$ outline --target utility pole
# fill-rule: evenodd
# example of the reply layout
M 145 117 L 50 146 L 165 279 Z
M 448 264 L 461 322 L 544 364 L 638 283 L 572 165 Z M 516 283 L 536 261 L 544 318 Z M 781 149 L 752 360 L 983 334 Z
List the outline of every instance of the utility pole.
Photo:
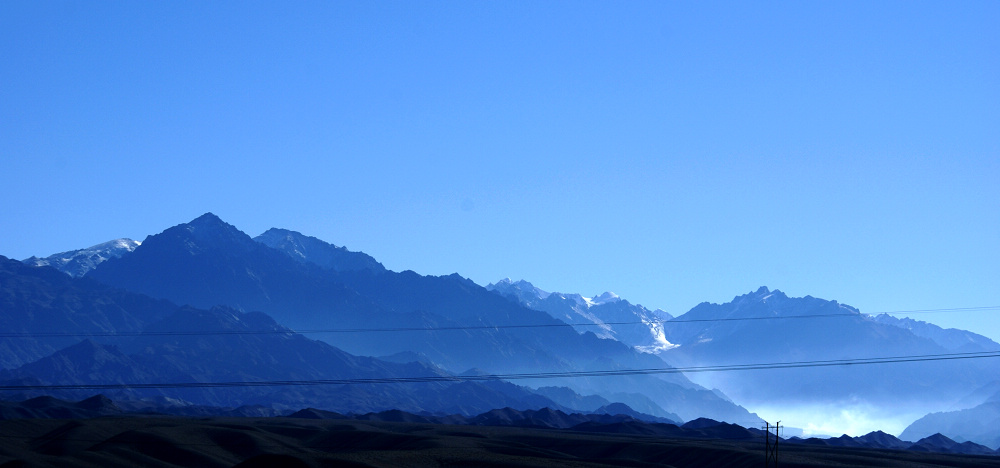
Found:
M 765 420 L 765 468 L 773 467 L 777 468 L 778 464 L 778 443 L 780 436 L 780 420 L 773 427 L 767 422 Z M 774 428 L 774 440 L 772 445 L 771 438 L 771 429 Z

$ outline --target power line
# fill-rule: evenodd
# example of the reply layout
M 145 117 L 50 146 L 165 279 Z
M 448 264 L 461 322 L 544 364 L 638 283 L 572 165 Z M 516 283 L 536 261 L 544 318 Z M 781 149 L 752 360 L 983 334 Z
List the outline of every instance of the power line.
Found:
M 807 319 L 841 317 L 866 317 L 876 314 L 885 314 L 889 315 L 1000 310 L 1000 306 L 985 306 L 979 307 L 936 309 L 924 309 L 884 312 L 876 312 L 872 314 L 851 313 L 817 314 L 757 317 L 744 317 L 634 321 L 627 321 L 571 324 L 563 322 L 539 324 L 475 325 L 469 326 L 360 328 L 298 329 L 245 330 L 187 331 L 85 332 L 14 332 L 0 333 L 0 338 L 45 338 L 68 337 L 128 337 L 151 336 L 202 336 L 227 335 L 307 334 L 409 332 L 481 330 L 545 328 L 584 327 L 595 327 L 619 325 L 634 325 L 694 323 L 761 321 L 792 319 Z
M 410 377 L 381 377 L 341 379 L 282 380 L 215 382 L 132 383 L 128 384 L 0 385 L 0 391 L 47 390 L 110 390 L 143 389 L 208 388 L 299 386 L 376 384 L 395 383 L 422 383 L 567 378 L 688 373 L 693 372 L 722 372 L 860 365 L 975 359 L 1000 357 L 1000 351 L 934 354 L 869 358 L 763 363 L 705 366 L 556 372 L 515 373 L 466 376 L 441 375 Z

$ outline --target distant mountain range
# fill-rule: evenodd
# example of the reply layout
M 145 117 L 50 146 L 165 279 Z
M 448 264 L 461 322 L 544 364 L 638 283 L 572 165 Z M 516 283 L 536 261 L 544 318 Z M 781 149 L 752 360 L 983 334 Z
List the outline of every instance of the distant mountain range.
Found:
M 681 367 L 742 364 L 828 361 L 876 357 L 953 355 L 957 353 L 983 353 L 1000 351 L 1000 345 L 983 336 L 963 330 L 945 329 L 929 323 L 886 315 L 868 316 L 847 305 L 811 297 L 792 298 L 764 287 L 722 304 L 703 303 L 675 319 L 616 298 L 609 302 L 585 298 L 577 294 L 549 293 L 527 282 L 505 279 L 486 287 L 510 299 L 575 324 L 580 331 L 593 330 L 642 350 L 652 350 L 668 362 Z M 915 440 L 941 432 L 962 441 L 972 441 L 992 447 L 1000 444 L 1000 387 L 997 382 L 978 391 L 979 399 L 966 395 L 969 389 L 986 385 L 1000 375 L 1000 359 L 992 358 L 851 366 L 827 366 L 747 372 L 730 372 L 718 378 L 703 378 L 740 402 L 756 405 L 779 401 L 786 405 L 874 405 L 886 408 L 947 407 L 963 400 L 966 409 L 928 415 L 907 428 L 902 436 Z M 612 303 L 619 315 L 602 313 Z M 986 388 L 997 394 L 982 396 Z M 620 327 L 633 327 L 623 334 Z
M 678 366 L 827 361 L 877 357 L 930 356 L 972 351 L 983 352 L 1000 350 L 1000 345 L 984 337 L 967 332 L 946 331 L 929 324 L 861 314 L 857 309 L 840 303 L 811 297 L 791 298 L 779 291 L 763 287 L 724 304 L 702 303 L 686 313 L 664 324 L 665 339 L 679 346 L 661 354 L 664 359 Z M 968 359 L 853 366 L 829 366 L 749 372 L 731 372 L 719 383 L 720 388 L 737 401 L 761 403 L 779 396 L 784 403 L 813 402 L 865 401 L 879 405 L 896 405 L 934 402 L 938 406 L 946 406 L 974 388 L 990 383 L 1000 371 L 1000 359 Z M 919 334 L 903 325 L 908 324 L 922 330 Z M 960 348 L 953 347 L 957 341 L 962 341 Z
M 702 303 L 678 317 L 632 303 L 609 292 L 589 298 L 578 294 L 547 292 L 526 281 L 501 280 L 484 288 L 457 274 L 437 277 L 388 270 L 374 258 L 293 231 L 272 228 L 254 239 L 210 213 L 137 242 L 125 239 L 22 263 L 0 258 L 0 325 L 11 333 L 0 337 L 0 378 L 13 387 L 32 384 L 85 385 L 103 383 L 158 382 L 276 381 L 356 378 L 547 373 L 545 379 L 524 380 L 532 388 L 499 381 L 396 383 L 326 386 L 123 389 L 128 398 L 178 398 L 195 404 L 220 406 L 263 405 L 270 408 L 319 407 L 329 411 L 377 411 L 395 409 L 466 414 L 502 407 L 600 412 L 621 403 L 643 417 L 679 421 L 704 417 L 755 426 L 762 420 L 739 405 L 863 402 L 888 408 L 919 404 L 942 409 L 967 401 L 958 411 L 989 404 L 990 395 L 970 400 L 969 389 L 986 388 L 1000 373 L 1000 359 L 976 359 L 730 372 L 697 375 L 712 391 L 669 369 L 680 367 L 831 361 L 847 359 L 999 351 L 1000 345 L 978 334 L 885 315 L 872 317 L 841 303 L 811 297 L 793 298 L 764 286 L 724 304 Z M 977 432 L 965 421 L 944 434 L 981 443 L 1000 433 L 991 429 Z M 654 373 L 627 372 L 611 377 L 572 377 L 572 373 L 646 368 Z M 991 408 L 947 416 L 982 421 Z M 928 436 L 940 417 L 911 431 Z
M 884 315 L 872 317 L 844 304 L 811 297 L 791 298 L 780 291 L 763 287 L 724 304 L 703 303 L 677 318 L 636 305 L 609 293 L 590 299 L 577 294 L 549 293 L 525 281 L 502 280 L 486 288 L 525 306 L 542 311 L 574 325 L 581 332 L 591 331 L 605 338 L 616 339 L 641 351 L 653 352 L 671 364 L 682 367 L 741 364 L 821 361 L 866 358 L 999 351 L 1000 345 L 980 335 L 962 330 L 944 329 L 928 323 Z M 758 403 L 770 401 L 780 394 L 783 401 L 834 402 L 850 399 L 880 403 L 934 401 L 941 405 L 962 397 L 968 390 L 988 383 L 1000 370 L 998 359 L 862 366 L 806 368 L 752 372 L 731 372 L 717 382 L 724 392 L 739 401 Z

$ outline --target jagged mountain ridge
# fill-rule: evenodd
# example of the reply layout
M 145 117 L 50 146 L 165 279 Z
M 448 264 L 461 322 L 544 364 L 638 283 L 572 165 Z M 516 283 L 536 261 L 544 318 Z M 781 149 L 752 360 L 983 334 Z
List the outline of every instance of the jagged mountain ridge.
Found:
M 89 277 L 133 291 L 203 308 L 224 304 L 245 311 L 264 311 L 286 326 L 309 329 L 422 328 L 445 325 L 460 326 L 450 318 L 426 312 L 426 308 L 398 311 L 347 286 L 336 278 L 337 272 L 295 259 L 286 252 L 267 247 L 209 213 L 189 223 L 173 227 L 147 238 L 143 245 L 127 258 L 110 261 L 91 273 Z M 392 340 L 374 340 L 362 333 L 345 333 L 321 336 L 339 347 L 358 354 L 385 355 L 420 349 L 420 344 L 438 342 L 441 336 L 415 332 L 394 335 Z M 472 353 L 445 353 L 435 348 L 426 353 L 435 361 L 459 371 L 478 365 L 471 360 L 482 357 Z M 452 333 L 453 347 L 462 346 L 471 351 L 496 340 L 495 334 L 473 330 L 467 333 Z M 506 353 L 512 356 L 525 355 L 547 365 L 561 366 L 558 359 L 532 349 L 517 341 L 507 339 Z M 369 269 L 350 273 L 365 277 L 374 275 Z M 396 274 L 416 278 L 414 273 Z M 445 277 L 438 282 L 449 282 L 453 280 Z
M 368 270 L 376 273 L 385 271 L 384 266 L 372 257 L 361 252 L 352 252 L 343 247 L 339 247 L 325 242 L 317 238 L 303 235 L 297 232 L 284 229 L 272 228 L 254 238 L 254 240 L 274 249 L 283 251 L 300 262 L 315 264 L 325 269 L 337 271 L 353 271 Z
M 50 266 L 74 277 L 81 277 L 101 263 L 112 258 L 117 258 L 132 252 L 141 242 L 126 238 L 121 238 L 92 246 L 88 248 L 58 253 L 44 258 L 40 258 L 33 256 L 21 262 L 34 266 Z
M 650 310 L 638 304 L 632 304 L 609 291 L 592 298 L 586 298 L 579 294 L 568 294 L 545 291 L 524 280 L 514 281 L 507 278 L 486 286 L 487 289 L 517 302 L 529 308 L 546 312 L 553 317 L 571 324 L 580 332 L 592 332 L 600 337 L 618 340 L 642 352 L 659 353 L 675 346 L 667 341 L 663 333 L 662 321 L 672 319 L 671 315 L 661 310 Z

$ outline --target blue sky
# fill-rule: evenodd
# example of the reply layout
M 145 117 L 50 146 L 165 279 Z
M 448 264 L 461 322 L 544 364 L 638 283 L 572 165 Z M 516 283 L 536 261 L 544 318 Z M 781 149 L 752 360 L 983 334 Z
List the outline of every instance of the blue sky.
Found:
M 632 301 L 679 315 L 701 301 L 722 302 L 766 284 L 792 295 L 835 299 L 869 312 L 1000 305 L 1000 33 L 999 2 L 322 2 L 297 4 L 242 2 L 4 2 L 0 4 L 0 233 L 0 254 L 18 259 L 93 245 L 117 237 L 141 238 L 211 211 L 253 236 L 276 225 L 372 254 L 391 269 L 467 276 L 482 284 L 506 277 L 528 279 L 543 289 L 594 295 L 609 289 Z M 1000 341 L 1000 310 L 913 316 L 924 320 L 971 329 Z

